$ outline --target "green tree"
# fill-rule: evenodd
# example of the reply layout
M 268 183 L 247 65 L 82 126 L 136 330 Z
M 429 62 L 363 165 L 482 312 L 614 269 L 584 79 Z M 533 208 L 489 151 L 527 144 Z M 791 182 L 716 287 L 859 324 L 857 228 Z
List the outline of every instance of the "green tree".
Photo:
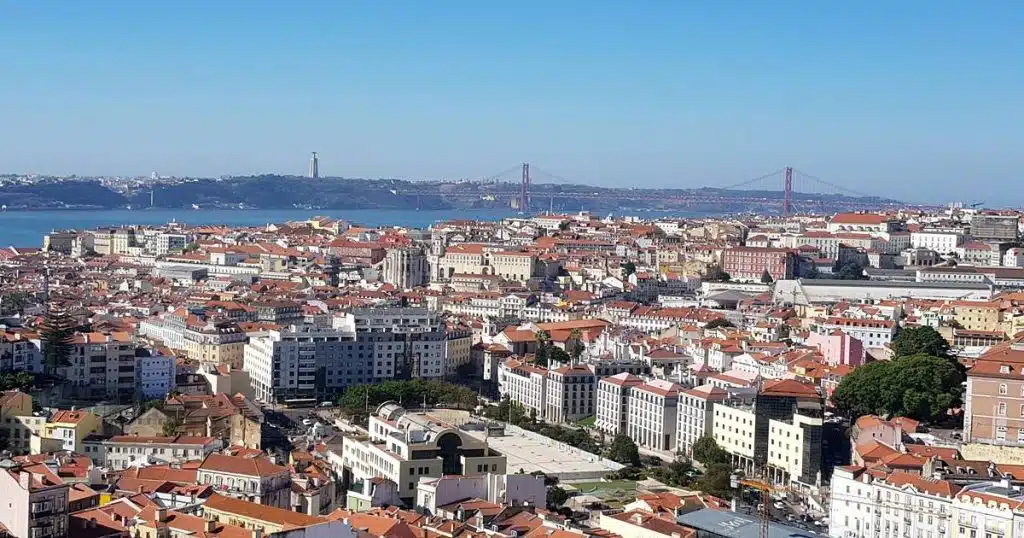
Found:
M 703 280 L 710 282 L 727 282 L 731 280 L 731 276 L 720 267 L 716 265 L 708 267 L 704 274 Z
M 639 467 L 641 463 L 640 454 L 636 443 L 628 436 L 620 433 L 614 437 L 608 452 L 608 458 L 622 464 L 633 467 Z
M 554 346 L 550 346 L 548 350 L 548 358 L 549 364 L 557 363 L 563 365 L 567 364 L 571 362 L 571 357 L 564 349 Z
M 704 329 L 729 328 L 733 328 L 736 326 L 726 318 L 716 318 L 705 325 Z
M 549 352 L 551 348 L 550 339 L 550 334 L 548 331 L 540 330 L 535 333 L 536 347 L 534 362 L 537 365 L 543 367 L 547 367 L 550 361 Z
M 774 280 L 771 275 L 766 268 L 762 273 L 761 277 L 760 278 L 761 282 L 767 284 L 771 284 Z
M 924 326 L 903 328 L 900 332 L 891 342 L 890 347 L 895 357 L 900 357 L 921 354 L 925 354 L 940 357 L 948 357 L 950 346 L 947 340 L 937 331 L 933 327 Z
M 182 424 L 180 420 L 174 417 L 171 417 L 164 421 L 162 428 L 162 432 L 164 436 L 174 436 L 178 434 L 178 430 Z
M 25 307 L 31 303 L 32 296 L 29 293 L 17 291 L 12 293 L 4 294 L 0 303 L 0 314 L 5 315 L 14 315 L 23 312 Z
M 854 261 L 847 261 L 841 264 L 837 261 L 833 268 L 833 278 L 841 280 L 866 280 L 868 277 L 864 273 L 863 267 L 858 263 Z
M 692 448 L 693 459 L 708 467 L 715 464 L 723 463 L 727 464 L 731 459 L 730 454 L 719 446 L 713 437 L 709 435 L 704 435 L 695 442 Z
M 622 271 L 625 278 L 632 274 L 636 273 L 636 264 L 631 261 L 627 261 L 621 265 Z
M 579 361 L 585 348 L 582 339 L 582 333 L 578 327 L 571 329 L 567 343 L 567 352 L 573 364 L 579 362 Z
M 732 466 L 727 463 L 713 463 L 707 467 L 703 474 L 697 481 L 697 488 L 703 492 L 720 498 L 727 499 L 732 496 L 731 480 Z
M 61 309 L 54 308 L 47 313 L 41 327 L 41 340 L 45 371 L 52 375 L 56 373 L 57 368 L 71 366 L 70 357 L 73 349 L 74 335 L 77 324 L 71 316 Z
M 34 383 L 34 376 L 28 372 L 9 372 L 0 377 L 0 391 L 15 390 L 19 390 L 26 393 L 32 390 Z
M 899 357 L 892 361 L 873 362 L 858 368 L 843 378 L 832 397 L 833 404 L 841 413 L 852 419 L 868 414 L 906 416 L 923 421 L 935 421 L 944 417 L 949 409 L 960 405 L 965 377 L 961 368 L 951 359 L 922 354 Z
M 553 510 L 558 511 L 570 497 L 570 495 L 562 488 L 556 485 L 548 487 L 546 498 L 546 502 L 548 510 Z

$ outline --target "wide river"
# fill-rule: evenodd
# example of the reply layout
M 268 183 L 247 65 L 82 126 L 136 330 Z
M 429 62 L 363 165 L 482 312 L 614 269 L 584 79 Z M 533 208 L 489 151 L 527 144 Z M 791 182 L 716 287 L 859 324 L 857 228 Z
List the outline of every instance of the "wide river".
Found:
M 108 226 L 134 224 L 164 224 L 174 221 L 190 224 L 222 224 L 232 226 L 258 226 L 289 221 L 304 220 L 317 215 L 324 215 L 371 227 L 393 225 L 413 227 L 426 227 L 439 221 L 456 219 L 495 220 L 514 215 L 514 213 L 489 210 L 454 210 L 432 211 L 397 210 L 198 210 L 142 209 L 141 210 L 65 211 L 12 211 L 0 212 L 0 246 L 41 247 L 44 235 L 54 230 L 75 229 L 80 230 Z M 665 216 L 665 213 L 652 213 L 647 216 Z

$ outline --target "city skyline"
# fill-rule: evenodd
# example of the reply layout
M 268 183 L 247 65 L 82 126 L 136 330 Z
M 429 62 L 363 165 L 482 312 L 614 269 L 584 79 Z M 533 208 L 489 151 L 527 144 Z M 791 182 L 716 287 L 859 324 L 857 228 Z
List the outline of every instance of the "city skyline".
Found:
M 1017 65 L 1024 49 L 1014 31 L 1024 19 L 1021 7 L 1007 1 L 944 9 L 915 1 L 893 6 L 876 2 L 851 6 L 812 6 L 797 2 L 703 6 L 656 5 L 643 11 L 574 2 L 551 6 L 528 2 L 513 9 L 456 2 L 428 9 L 411 4 L 389 12 L 363 4 L 308 3 L 301 8 L 230 2 L 184 10 L 117 2 L 87 8 L 73 4 L 44 7 L 28 4 L 9 7 L 0 44 L 15 53 L 9 61 L 10 81 L 0 92 L 7 107 L 0 169 L 18 173 L 104 175 L 220 176 L 274 172 L 305 176 L 311 147 L 329 158 L 319 176 L 449 179 L 484 177 L 519 161 L 535 162 L 570 181 L 601 186 L 694 187 L 736 183 L 788 164 L 870 194 L 926 202 L 1007 198 L 1006 204 L 1020 202 L 1019 194 L 998 192 L 1020 175 L 1023 114 L 1013 103 L 1024 87 Z

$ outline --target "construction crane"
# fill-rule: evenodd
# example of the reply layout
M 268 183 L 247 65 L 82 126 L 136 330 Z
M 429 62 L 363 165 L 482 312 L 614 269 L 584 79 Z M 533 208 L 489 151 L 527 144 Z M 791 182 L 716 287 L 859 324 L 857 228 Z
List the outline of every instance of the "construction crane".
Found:
M 771 493 L 784 491 L 784 488 L 777 487 L 770 484 L 764 477 L 764 473 L 762 468 L 761 477 L 744 478 L 741 474 L 735 473 L 730 476 L 730 483 L 731 487 L 739 491 L 740 498 L 742 498 L 742 488 L 749 488 L 758 491 L 760 503 L 758 507 L 759 527 L 759 538 L 768 538 L 769 532 L 769 524 L 771 517 L 770 511 L 771 501 Z

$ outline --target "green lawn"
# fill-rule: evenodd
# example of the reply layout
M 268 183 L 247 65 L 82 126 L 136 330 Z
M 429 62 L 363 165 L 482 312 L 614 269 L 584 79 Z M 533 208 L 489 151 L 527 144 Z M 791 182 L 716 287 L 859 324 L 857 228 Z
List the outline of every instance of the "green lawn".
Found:
M 596 420 L 596 416 L 591 416 L 580 420 L 575 423 L 581 427 L 591 427 L 595 424 Z

